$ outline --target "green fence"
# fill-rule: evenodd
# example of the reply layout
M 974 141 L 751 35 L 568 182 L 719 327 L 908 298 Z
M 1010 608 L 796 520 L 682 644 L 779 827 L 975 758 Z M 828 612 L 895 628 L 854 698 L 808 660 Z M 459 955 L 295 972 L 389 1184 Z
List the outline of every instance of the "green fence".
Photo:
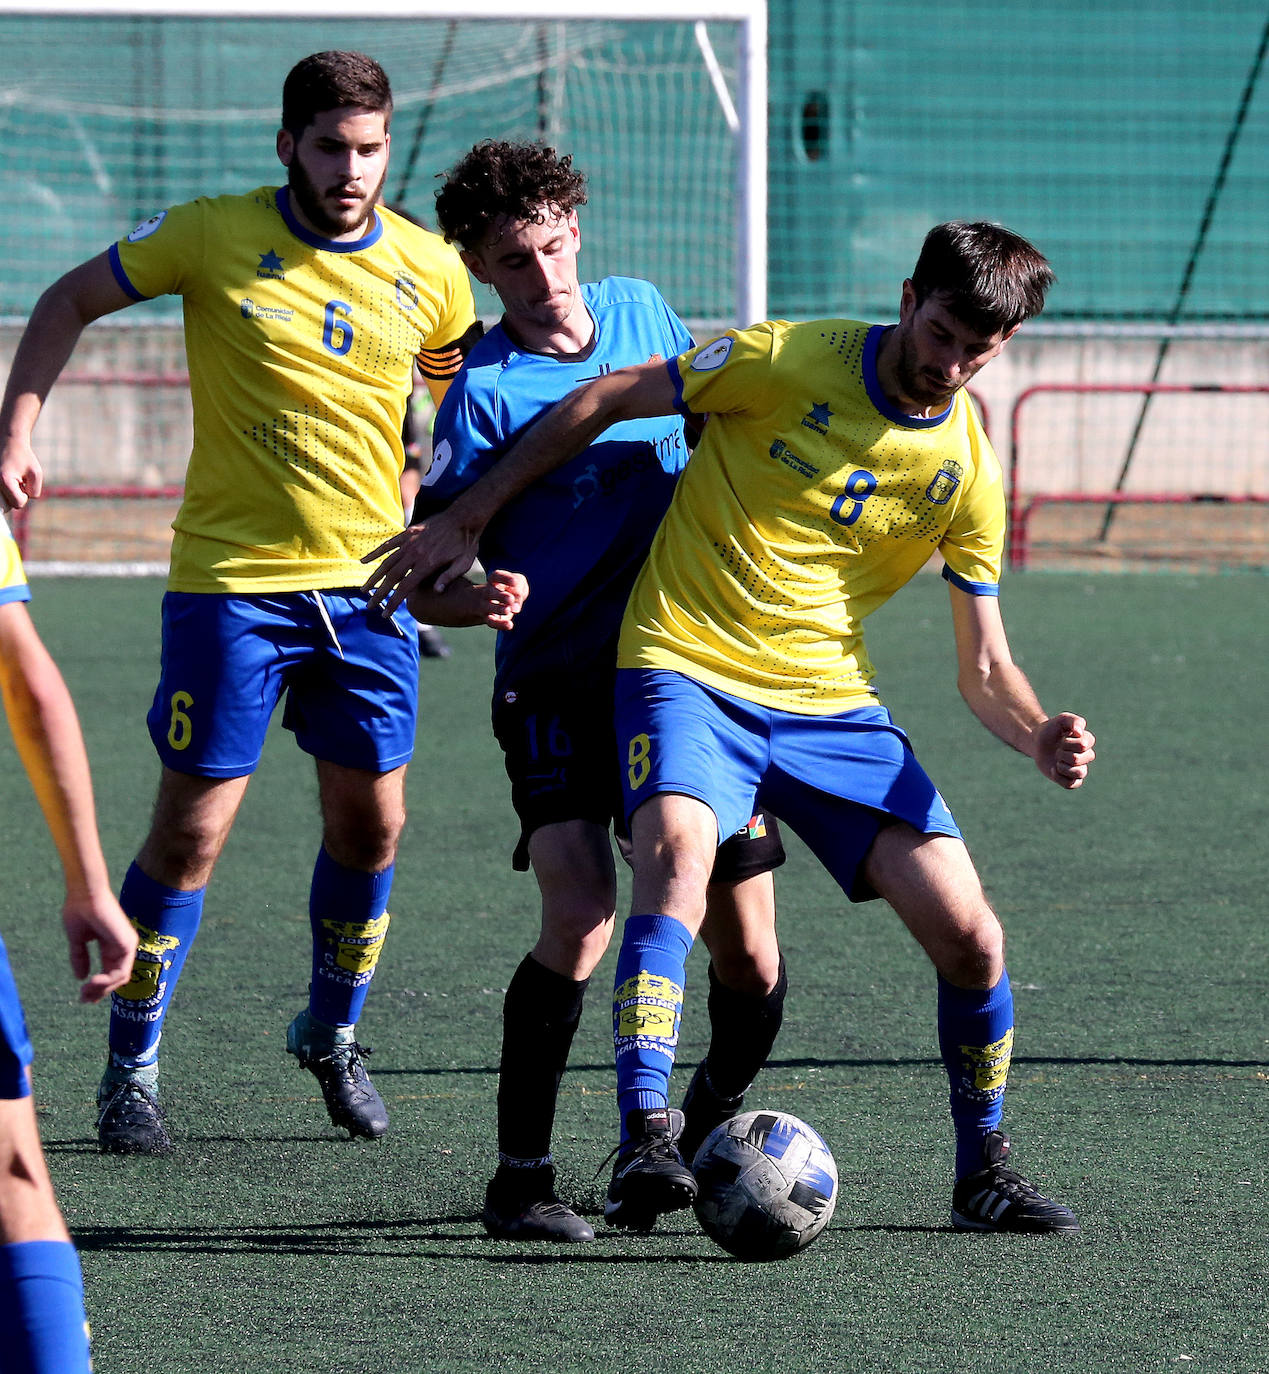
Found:
M 1035 239 L 1060 274 L 1047 319 L 1265 322 L 1269 317 L 1269 179 L 1269 76 L 1263 71 L 1267 7 L 1260 0 L 770 0 L 770 313 L 797 318 L 837 313 L 886 318 L 926 228 L 949 217 L 997 218 Z M 426 218 L 435 176 L 479 136 L 546 136 L 573 150 L 595 183 L 587 218 L 586 270 L 639 273 L 654 278 L 687 317 L 728 319 L 734 297 L 735 143 L 690 24 L 184 20 L 137 17 L 113 18 L 0 17 L 5 64 L 0 119 L 12 203 L 6 221 L 0 314 L 25 315 L 43 284 L 165 204 L 201 193 L 246 188 L 278 177 L 272 144 L 281 78 L 293 60 L 321 46 L 358 46 L 383 58 L 399 97 L 391 193 Z M 737 89 L 735 31 L 708 26 L 725 82 Z
M 954 217 L 998 219 L 1034 239 L 1053 260 L 1061 280 L 1046 316 L 1100 320 L 1264 320 L 1269 313 L 1269 256 L 1264 249 L 1269 206 L 1269 74 L 1262 69 L 1268 14 L 1263 0 L 947 0 L 800 0 L 771 8 L 771 296 L 774 309 L 796 317 L 841 312 L 884 317 L 895 309 L 898 286 L 928 225 Z

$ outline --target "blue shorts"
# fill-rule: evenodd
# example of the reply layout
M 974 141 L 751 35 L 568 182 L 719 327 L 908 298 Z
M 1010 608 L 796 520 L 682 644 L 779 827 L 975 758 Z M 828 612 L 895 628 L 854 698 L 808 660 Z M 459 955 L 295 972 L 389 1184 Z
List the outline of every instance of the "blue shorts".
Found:
M 294 733 L 301 748 L 317 758 L 352 768 L 385 773 L 411 760 L 417 714 L 418 657 L 417 626 L 403 606 L 391 621 L 367 610 L 366 596 L 354 590 L 244 595 L 166 592 L 163 600 L 161 678 L 146 722 L 163 765 L 182 773 L 218 778 L 246 776 L 257 767 L 272 712 L 285 691 L 283 725 Z
M 16 985 L 9 965 L 3 941 L 0 938 L 0 1099 L 14 1099 L 29 1096 L 30 1090 L 26 1070 L 32 1061 L 33 1053 Z
M 714 810 L 720 835 L 731 835 L 754 810 L 769 810 L 798 834 L 854 902 L 876 896 L 859 871 L 880 828 L 900 819 L 923 833 L 961 837 L 951 813 L 915 757 L 907 739 L 883 706 L 870 706 L 824 717 L 773 710 L 710 688 L 678 671 L 624 668 L 617 673 L 616 720 L 627 816 L 653 794 L 676 793 L 698 798 Z

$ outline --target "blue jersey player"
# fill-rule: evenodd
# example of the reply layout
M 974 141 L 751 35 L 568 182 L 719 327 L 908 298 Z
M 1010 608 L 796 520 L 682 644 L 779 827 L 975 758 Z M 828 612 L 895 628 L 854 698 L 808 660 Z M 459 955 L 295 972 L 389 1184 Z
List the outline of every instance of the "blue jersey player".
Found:
M 83 979 L 81 1001 L 98 1001 L 127 980 L 137 944 L 135 932 L 114 898 L 97 834 L 89 770 L 76 713 L 64 680 L 40 639 L 24 603 L 30 598 L 19 555 L 4 520 L 0 517 L 0 693 L 18 752 L 57 847 L 65 879 L 63 917 L 74 975 Z M 0 939 L 0 1365 L 12 1374 L 86 1374 L 90 1367 L 80 1265 L 55 1197 L 40 1145 L 29 1077 L 32 1052 L 14 980 Z M 102 969 L 89 977 L 88 942 L 98 943 Z
M 113 997 L 108 1064 L 98 1092 L 100 1147 L 119 1153 L 163 1153 L 172 1146 L 157 1096 L 161 1031 L 184 963 L 199 927 L 207 884 L 257 763 L 272 711 L 284 699 L 283 723 L 316 762 L 323 831 L 309 896 L 312 955 L 309 1001 L 288 1028 L 286 1047 L 318 1080 L 332 1121 L 360 1137 L 382 1136 L 388 1125 L 384 1103 L 366 1073 L 355 1029 L 389 925 L 387 906 L 404 812 L 404 776 L 416 733 L 418 646 L 414 621 L 368 614 L 360 555 L 401 527 L 402 423 L 416 360 L 439 397 L 477 329 L 470 283 L 452 247 L 378 205 L 388 164 L 392 91 L 382 67 L 361 53 L 322 52 L 298 62 L 285 79 L 276 152 L 287 170 L 286 185 L 197 200 L 162 211 L 51 286 L 36 306 L 10 372 L 4 410 L 6 493 L 17 504 L 39 493 L 40 470 L 29 440 L 44 399 L 88 321 L 164 293 L 182 297 L 195 432 L 163 606 L 161 677 L 147 722 L 163 767 L 150 830 L 124 882 L 120 900 L 141 936 L 132 978 Z
M 852 901 L 885 897 L 929 956 L 938 977 L 937 1023 L 957 1144 L 951 1220 L 958 1229 L 1061 1234 L 1078 1228 L 1073 1211 L 1041 1194 L 1012 1168 L 1001 1120 L 1015 1024 L 1002 931 L 951 814 L 877 696 L 861 622 L 939 553 L 949 585 L 960 691 L 979 720 L 1064 789 L 1081 787 L 1094 757 L 1092 735 L 1076 713 L 1046 714 L 1010 653 L 998 599 L 1005 506 L 1001 469 L 962 388 L 1043 305 L 1053 272 L 1033 245 L 999 225 L 956 221 L 933 228 L 902 291 L 897 325 L 842 320 L 768 322 L 730 333 L 667 364 L 653 362 L 600 378 L 571 394 L 514 449 L 486 488 L 469 492 L 431 530 L 432 552 L 415 551 L 415 572 L 441 586 L 469 559 L 468 546 L 508 494 L 574 455 L 616 419 L 708 413 L 708 423 L 632 593 L 618 647 L 617 725 L 634 850 L 633 908 L 619 953 L 614 1004 L 618 1099 L 625 1129 L 608 1193 L 617 1220 L 686 1207 L 696 1184 L 659 1122 L 675 1054 L 664 990 L 676 987 L 701 919 L 702 869 L 718 840 L 751 805 L 768 805 L 801 835 Z
M 498 1103 L 498 1166 L 488 1188 L 482 1219 L 490 1235 L 521 1240 L 589 1241 L 593 1228 L 555 1196 L 551 1137 L 559 1087 L 588 983 L 613 930 L 616 888 L 609 829 L 622 812 L 612 712 L 617 635 L 626 601 L 689 454 L 684 425 L 677 415 L 613 424 L 569 464 L 529 488 L 486 529 L 479 545 L 482 564 L 528 580 L 529 594 L 512 627 L 498 635 L 492 713 L 521 827 L 512 864 L 533 869 L 542 897 L 538 940 L 515 972 L 506 994 Z M 629 364 L 674 356 L 692 345 L 688 331 L 651 284 L 622 277 L 581 285 L 577 272 L 584 181 L 568 159 L 541 144 L 480 143 L 450 171 L 437 197 L 436 219 L 477 280 L 496 289 L 505 310 L 500 323 L 475 346 L 437 413 L 432 465 L 423 482 L 415 518 L 446 506 L 486 473 L 524 430 L 575 386 Z M 712 1044 L 685 1100 L 685 1127 L 676 1113 L 664 1115 L 689 1153 L 714 1124 L 739 1108 L 741 1097 L 768 1054 L 781 1018 L 785 979 L 775 936 L 772 868 L 784 859 L 773 821 L 747 814 L 714 865 L 703 934 L 710 951 Z M 449 625 L 480 617 L 463 609 L 480 596 L 469 584 L 455 584 L 442 596 L 417 589 L 408 603 L 419 618 Z M 394 569 L 409 561 L 409 533 L 372 582 L 395 584 Z

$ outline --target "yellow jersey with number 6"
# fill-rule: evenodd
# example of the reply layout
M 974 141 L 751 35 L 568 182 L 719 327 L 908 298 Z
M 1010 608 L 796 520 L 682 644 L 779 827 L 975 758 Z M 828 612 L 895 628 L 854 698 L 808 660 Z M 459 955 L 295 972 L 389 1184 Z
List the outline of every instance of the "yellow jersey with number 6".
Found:
M 475 320 L 470 281 L 456 253 L 442 239 L 381 208 L 365 236 L 349 243 L 322 239 L 295 220 L 286 190 L 263 187 L 245 195 L 197 199 L 148 219 L 109 251 L 117 281 L 136 300 L 172 293 L 182 297 L 195 431 L 183 502 L 175 520 L 169 588 L 176 591 L 273 592 L 357 586 L 365 579 L 360 557 L 403 526 L 398 480 L 403 460 L 401 434 L 414 360 L 421 354 L 456 372 L 461 359 L 453 349 Z
M 831 714 L 877 701 L 861 629 L 863 620 L 940 552 L 948 579 L 971 594 L 994 595 L 998 590 L 1005 522 L 1002 470 L 968 398 L 961 390 L 943 414 L 927 419 L 904 416 L 886 400 L 876 379 L 876 354 L 886 327 L 841 320 L 800 323 L 770 322 L 732 332 L 667 364 L 685 412 L 709 416 L 632 594 L 620 635 L 619 666 L 673 669 L 751 702 L 802 714 Z

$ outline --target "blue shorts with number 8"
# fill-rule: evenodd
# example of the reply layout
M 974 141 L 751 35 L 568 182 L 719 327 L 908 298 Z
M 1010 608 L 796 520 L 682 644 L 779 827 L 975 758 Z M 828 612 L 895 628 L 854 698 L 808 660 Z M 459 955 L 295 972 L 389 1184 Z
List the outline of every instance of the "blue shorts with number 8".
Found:
M 961 836 L 952 815 L 886 708 L 874 705 L 823 717 L 779 711 L 710 688 L 678 671 L 622 668 L 617 674 L 616 719 L 627 818 L 653 794 L 674 793 L 697 798 L 713 809 L 721 836 L 731 835 L 753 811 L 768 810 L 798 833 L 853 901 L 876 896 L 858 872 L 880 828 L 898 819 L 925 833 Z
M 364 594 L 350 590 L 242 595 L 168 592 L 164 597 L 161 677 L 146 724 L 163 764 L 177 772 L 219 778 L 246 776 L 257 767 L 272 712 L 285 692 L 283 723 L 309 755 L 344 766 L 385 773 L 409 761 L 413 751 L 417 711 L 418 649 L 416 624 L 402 607 L 391 620 L 369 611 Z

